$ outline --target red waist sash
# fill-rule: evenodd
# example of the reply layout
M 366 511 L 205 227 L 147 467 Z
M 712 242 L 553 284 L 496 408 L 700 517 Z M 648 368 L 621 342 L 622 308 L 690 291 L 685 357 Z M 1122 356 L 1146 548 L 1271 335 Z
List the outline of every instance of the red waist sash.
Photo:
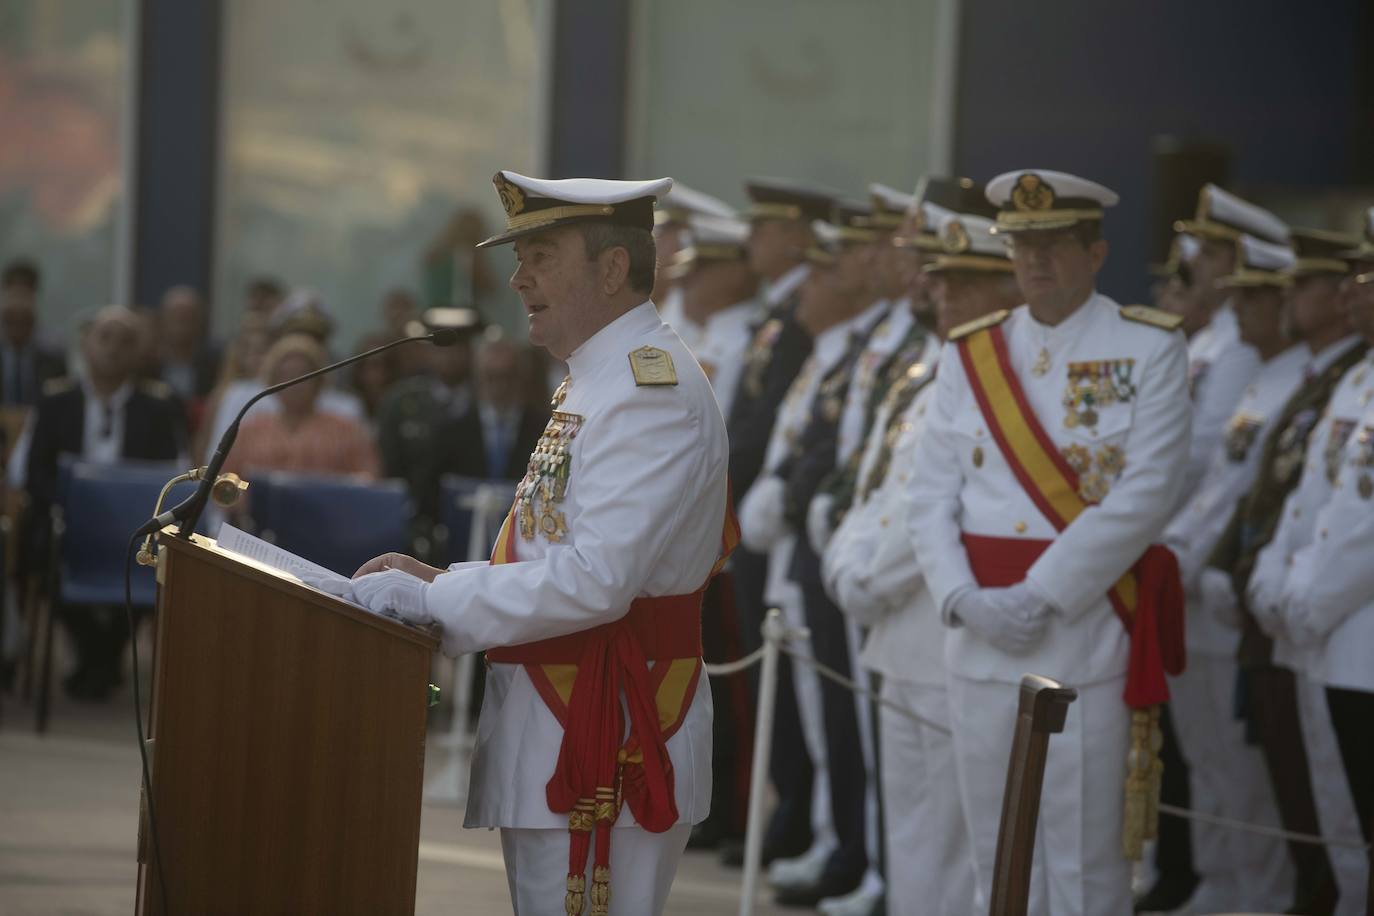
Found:
M 1132 569 L 1138 584 L 1138 599 L 1133 614 L 1127 613 L 1114 593 L 1107 595 L 1130 638 L 1130 653 L 1124 699 L 1129 708 L 1137 709 L 1163 702 L 1169 697 L 1165 674 L 1180 674 L 1184 667 L 1185 657 L 1183 592 L 1176 557 L 1162 545 L 1152 545 Z M 986 536 L 964 533 L 962 539 L 974 576 L 980 587 L 1007 587 L 1023 581 L 1030 568 L 1052 542 L 1048 540 Z
M 633 601 L 627 614 L 617 621 L 562 636 L 514 646 L 489 649 L 485 654 L 490 662 L 518 664 L 578 664 L 588 644 L 606 639 L 618 630 L 628 630 L 641 649 L 647 661 L 655 661 L 702 655 L 701 610 L 704 591 L 683 595 L 638 598 Z

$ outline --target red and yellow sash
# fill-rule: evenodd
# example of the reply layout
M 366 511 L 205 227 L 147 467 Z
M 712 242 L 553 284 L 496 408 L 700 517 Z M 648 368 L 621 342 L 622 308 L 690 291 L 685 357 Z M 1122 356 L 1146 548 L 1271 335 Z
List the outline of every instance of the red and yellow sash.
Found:
M 545 791 L 550 811 L 569 814 L 570 850 L 565 905 L 567 913 L 583 912 L 586 865 L 594 830 L 596 846 L 591 893 L 592 914 L 606 914 L 609 900 L 609 842 L 622 804 L 628 804 L 639 825 L 652 832 L 665 832 L 677 822 L 673 769 L 665 743 L 681 727 L 696 692 L 702 666 L 701 609 L 706 585 L 692 594 L 635 599 L 624 617 L 607 624 L 559 637 L 486 651 L 488 662 L 521 664 L 545 703 L 564 729 L 557 764 Z M 514 505 L 499 532 L 491 558 L 492 565 L 517 562 Z M 719 556 L 707 581 L 721 569 L 741 535 L 728 492 Z M 631 720 L 626 736 L 621 694 Z
M 980 408 L 993 437 L 1024 490 L 1058 532 L 1067 528 L 1089 505 L 1079 494 L 1079 480 L 1036 417 L 1012 369 L 1001 327 L 995 325 L 976 331 L 958 341 L 961 361 Z M 1141 709 L 1166 701 L 1169 695 L 1165 672 L 1175 675 L 1184 669 L 1183 595 L 1175 557 L 1168 549 L 1155 544 L 1111 587 L 1108 596 L 1132 643 L 1124 700 L 1132 709 Z M 1008 584 L 1006 562 L 1027 568 L 1047 545 L 1028 553 L 1028 539 L 992 538 L 969 535 L 965 539 L 974 573 L 981 585 Z

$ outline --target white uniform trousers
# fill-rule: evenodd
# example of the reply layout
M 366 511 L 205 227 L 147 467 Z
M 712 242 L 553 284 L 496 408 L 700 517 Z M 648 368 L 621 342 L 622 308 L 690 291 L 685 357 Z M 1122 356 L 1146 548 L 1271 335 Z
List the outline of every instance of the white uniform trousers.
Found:
M 879 721 L 883 812 L 887 855 L 887 913 L 891 916 L 968 916 L 972 909 L 974 873 L 959 796 L 953 737 L 882 706 Z M 949 697 L 945 688 L 887 678 L 883 679 L 882 697 L 942 727 L 949 728 Z
M 1189 769 L 1191 808 L 1201 813 L 1272 826 L 1281 824 L 1272 787 L 1260 748 L 1245 743 L 1243 723 L 1234 715 L 1234 695 L 1238 665 L 1233 657 L 1196 653 L 1189 655 L 1184 673 L 1168 680 L 1171 694 L 1170 711 L 1177 739 Z M 1293 872 L 1284 841 L 1193 820 L 1190 825 L 1194 868 L 1206 887 L 1207 900 L 1223 901 L 1229 909 L 1280 910 L 1291 900 Z
M 692 825 L 683 822 L 658 835 L 636 827 L 614 829 L 611 846 L 611 872 L 609 916 L 655 916 L 662 913 L 680 860 L 685 850 Z M 564 904 L 568 866 L 569 836 L 567 830 L 501 828 L 501 839 L 512 903 L 515 916 L 565 916 Z M 586 898 L 584 913 L 591 910 L 592 863 L 590 855 L 586 872 Z
M 1121 853 L 1125 772 L 1130 736 L 1130 712 L 1122 700 L 1124 676 L 1077 688 L 1079 697 L 1069 706 L 1064 732 L 1050 737 L 1034 852 L 1028 913 L 1034 916 L 1101 916 L 1132 912 L 1131 865 Z M 971 840 L 976 875 L 974 912 L 986 913 L 989 905 L 1002 804 L 1019 697 L 1019 686 L 1000 682 L 968 680 L 953 674 L 950 678 L 950 710 L 962 807 Z
M 1359 840 L 1362 834 L 1325 696 L 1325 686 L 1298 670 L 1296 674 L 1299 709 L 1304 742 L 1322 836 Z M 1340 893 L 1335 916 L 1359 916 L 1366 912 L 1369 857 L 1360 850 L 1346 847 L 1328 846 L 1327 851 Z

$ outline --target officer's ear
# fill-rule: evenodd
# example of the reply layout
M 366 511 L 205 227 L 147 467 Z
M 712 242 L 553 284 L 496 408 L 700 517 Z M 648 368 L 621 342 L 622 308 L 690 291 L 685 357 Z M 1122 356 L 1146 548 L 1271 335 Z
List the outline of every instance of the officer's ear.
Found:
M 1099 272 L 1106 260 L 1109 250 L 1108 242 L 1105 239 L 1099 238 L 1087 246 L 1094 273 Z
M 605 296 L 610 297 L 615 295 L 625 288 L 629 275 L 630 259 L 628 250 L 621 246 L 612 246 L 603 251 L 598 259 L 602 291 Z

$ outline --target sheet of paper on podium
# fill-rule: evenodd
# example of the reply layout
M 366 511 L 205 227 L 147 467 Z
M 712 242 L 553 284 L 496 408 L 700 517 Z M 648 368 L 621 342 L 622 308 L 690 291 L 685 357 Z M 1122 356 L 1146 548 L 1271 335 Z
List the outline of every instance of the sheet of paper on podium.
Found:
M 321 566 L 228 524 L 223 523 L 216 539 L 219 547 L 256 563 L 287 574 L 309 587 L 315 588 L 360 607 L 353 599 L 351 579 Z

